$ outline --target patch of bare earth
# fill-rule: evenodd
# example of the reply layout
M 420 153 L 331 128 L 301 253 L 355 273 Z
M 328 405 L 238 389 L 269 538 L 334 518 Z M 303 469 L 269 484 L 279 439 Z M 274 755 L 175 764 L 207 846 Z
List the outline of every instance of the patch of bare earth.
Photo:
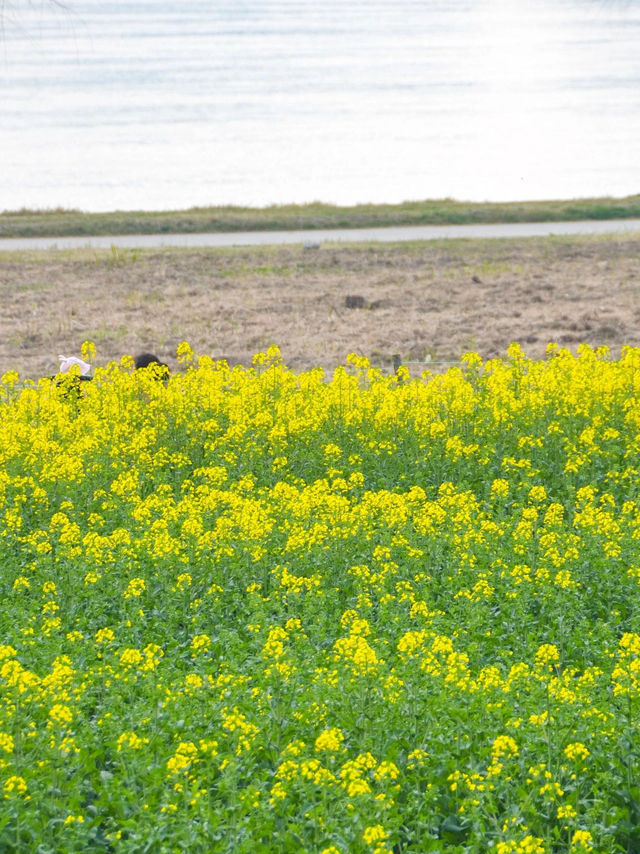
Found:
M 485 358 L 503 354 L 511 341 L 518 341 L 530 357 L 542 356 L 549 340 L 575 350 L 578 344 L 607 345 L 616 353 L 622 345 L 640 346 L 640 237 L 560 238 L 429 242 L 410 244 L 323 245 L 318 248 L 274 247 L 198 250 L 0 253 L 0 373 L 13 368 L 30 378 L 55 372 L 58 354 L 79 354 L 82 341 L 91 338 L 98 347 L 97 365 L 148 349 L 174 368 L 176 345 L 185 339 L 200 353 L 249 365 L 253 354 L 277 343 L 288 366 L 297 371 L 320 365 L 330 371 L 354 351 L 389 370 L 394 352 L 406 360 L 455 360 L 471 349 Z

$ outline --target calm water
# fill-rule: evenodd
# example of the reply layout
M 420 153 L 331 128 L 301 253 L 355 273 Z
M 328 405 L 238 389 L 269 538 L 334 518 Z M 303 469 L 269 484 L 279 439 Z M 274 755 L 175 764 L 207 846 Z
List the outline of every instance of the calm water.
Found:
M 94 210 L 183 207 L 227 203 L 259 205 L 319 199 L 343 204 L 441 197 L 504 200 L 640 193 L 640 0 L 173 0 L 69 0 L 66 12 L 41 2 L 9 1 L 0 46 L 0 209 L 64 206 Z

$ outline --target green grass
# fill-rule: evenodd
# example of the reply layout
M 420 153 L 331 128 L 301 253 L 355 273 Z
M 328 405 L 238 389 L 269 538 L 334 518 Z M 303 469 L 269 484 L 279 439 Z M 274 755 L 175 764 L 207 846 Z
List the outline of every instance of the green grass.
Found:
M 89 213 L 68 209 L 7 211 L 0 214 L 0 237 L 24 237 L 47 236 L 184 233 L 367 227 L 404 225 L 497 223 L 619 219 L 640 217 L 640 194 L 619 198 L 602 198 L 496 203 L 462 202 L 450 199 L 407 202 L 393 205 L 364 204 L 342 207 L 316 202 L 303 205 L 285 205 L 260 208 L 226 207 L 199 207 L 181 211 L 120 211 L 101 213 Z

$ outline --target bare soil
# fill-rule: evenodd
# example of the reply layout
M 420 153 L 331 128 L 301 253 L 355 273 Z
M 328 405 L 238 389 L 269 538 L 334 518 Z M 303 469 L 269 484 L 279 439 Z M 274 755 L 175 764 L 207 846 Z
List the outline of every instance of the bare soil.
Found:
M 254 354 L 277 343 L 287 364 L 297 372 L 319 365 L 330 371 L 354 351 L 385 369 L 391 369 L 393 353 L 405 361 L 454 360 L 471 349 L 485 358 L 503 354 L 511 341 L 518 341 L 530 357 L 542 357 L 550 340 L 575 351 L 577 344 L 608 345 L 615 354 L 622 345 L 640 346 L 640 235 L 611 237 L 441 241 L 410 244 L 324 245 L 312 249 L 298 246 L 194 250 L 82 250 L 0 254 L 0 373 L 13 368 L 26 378 L 55 373 L 58 354 L 79 355 L 82 341 L 92 339 L 98 348 L 97 365 L 130 354 L 151 350 L 174 368 L 177 344 L 186 339 L 198 353 L 249 365 Z

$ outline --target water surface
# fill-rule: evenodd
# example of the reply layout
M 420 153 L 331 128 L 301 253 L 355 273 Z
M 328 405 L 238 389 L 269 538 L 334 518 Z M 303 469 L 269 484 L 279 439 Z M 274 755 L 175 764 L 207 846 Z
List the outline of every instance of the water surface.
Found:
M 179 208 L 215 204 L 259 205 L 320 200 L 344 204 L 444 197 L 475 200 L 503 200 L 627 194 L 640 191 L 640 0 L 243 0 L 110 0 L 69 0 L 66 12 L 46 2 L 25 6 L 17 0 L 6 9 L 0 57 L 0 209 L 66 206 L 90 210 Z

